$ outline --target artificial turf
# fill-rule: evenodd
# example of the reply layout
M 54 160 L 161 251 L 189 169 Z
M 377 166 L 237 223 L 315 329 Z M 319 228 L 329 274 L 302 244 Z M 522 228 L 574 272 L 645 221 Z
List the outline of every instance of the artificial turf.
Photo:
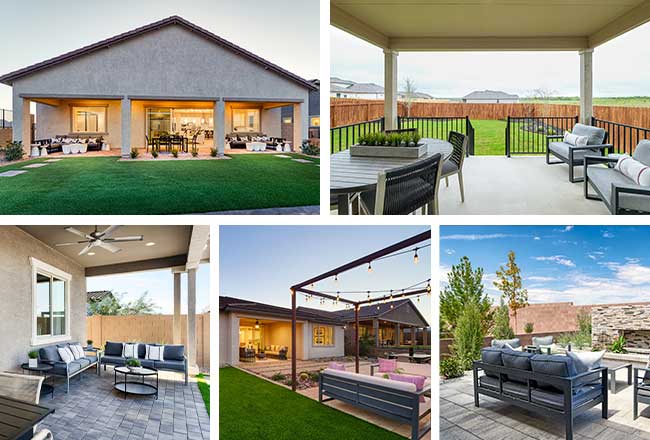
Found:
M 401 436 L 289 390 L 234 368 L 229 367 L 219 369 L 219 439 L 224 440 L 264 439 L 291 440 L 327 440 L 334 439 L 357 440 L 405 440 Z
M 208 415 L 210 415 L 210 385 L 203 373 L 200 373 L 196 375 L 197 381 L 197 385 L 200 392 L 206 408 Z
M 27 173 L 11 177 L 0 177 L 0 214 L 68 214 L 72 215 L 93 214 L 181 214 L 217 211 L 319 205 L 319 160 L 299 155 L 290 156 L 309 160 L 314 163 L 300 163 L 273 155 L 242 154 L 232 156 L 231 160 L 209 160 L 121 161 L 116 157 L 84 157 L 66 158 L 39 168 L 25 169 Z M 26 165 L 46 161 L 42 158 L 0 167 L 0 172 L 21 169 Z

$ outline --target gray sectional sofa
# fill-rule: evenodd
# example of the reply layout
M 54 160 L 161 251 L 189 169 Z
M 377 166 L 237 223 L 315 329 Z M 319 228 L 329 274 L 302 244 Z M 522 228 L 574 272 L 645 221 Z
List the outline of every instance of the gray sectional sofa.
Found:
M 157 361 L 145 359 L 146 355 L 146 345 L 161 345 L 159 344 L 151 344 L 139 343 L 138 350 L 138 359 L 143 367 L 151 368 L 168 371 L 179 372 L 184 374 L 185 385 L 188 385 L 188 362 L 185 353 L 185 347 L 182 345 L 164 345 L 163 357 L 164 361 Z M 121 366 L 125 365 L 128 358 L 122 356 L 124 343 L 107 341 L 105 345 L 103 356 L 101 358 L 101 363 L 106 371 L 106 365 Z
M 582 124 L 576 124 L 572 130 L 572 134 L 579 136 L 588 136 L 588 141 L 587 146 L 576 146 L 563 142 L 564 135 L 559 135 L 547 136 L 546 163 L 551 165 L 565 163 L 569 165 L 569 181 L 572 183 L 584 181 L 584 177 L 574 178 L 574 168 L 577 166 L 583 167 L 584 163 L 584 159 L 586 155 L 604 155 L 607 149 L 611 149 L 613 145 L 607 144 L 608 134 L 603 128 L 595 127 Z M 561 160 L 551 162 L 550 155 L 554 156 Z
M 573 422 L 576 416 L 597 405 L 602 404 L 602 418 L 606 419 L 608 415 L 608 405 L 607 368 L 603 367 L 592 369 L 583 373 L 578 373 L 571 357 L 563 355 L 543 355 L 498 348 L 486 348 L 481 351 L 481 360 L 473 362 L 473 377 L 475 406 L 479 407 L 479 395 L 485 395 L 537 413 L 561 420 L 565 423 L 566 439 L 573 440 Z
M 628 213 L 635 214 L 639 213 L 644 214 L 650 213 L 650 187 L 638 185 L 634 181 L 612 167 L 618 161 L 618 157 L 604 157 L 587 155 L 584 159 L 585 177 L 584 189 L 585 199 L 601 200 L 612 214 L 624 214 Z M 632 158 L 650 167 L 650 140 L 641 140 L 634 151 Z M 596 192 L 595 196 L 589 193 L 590 187 Z M 604 168 L 604 164 L 609 165 Z
M 101 352 L 95 351 L 96 355 L 88 355 L 89 350 L 87 349 L 84 357 L 70 362 L 66 364 L 62 359 L 58 352 L 57 348 L 72 345 L 68 343 L 60 344 L 46 346 L 39 348 L 39 362 L 52 365 L 53 369 L 47 372 L 48 375 L 60 376 L 66 378 L 66 392 L 69 393 L 70 387 L 70 379 L 81 374 L 83 372 L 91 368 L 95 367 L 99 376 L 100 372 Z

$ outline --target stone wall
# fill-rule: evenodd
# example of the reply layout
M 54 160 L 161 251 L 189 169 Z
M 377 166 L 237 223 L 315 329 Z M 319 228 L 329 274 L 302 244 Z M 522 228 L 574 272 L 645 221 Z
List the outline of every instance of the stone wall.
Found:
M 645 332 L 638 332 L 650 330 L 650 305 L 601 306 L 593 307 L 591 312 L 592 314 L 592 346 L 599 347 L 610 345 L 614 340 L 627 331 L 632 338 L 632 344 L 643 344 L 646 346 L 638 348 L 650 348 L 649 345 L 641 340 Z
M 6 143 L 11 141 L 12 139 L 12 129 L 10 128 L 0 128 L 0 148 L 3 148 L 6 144 Z

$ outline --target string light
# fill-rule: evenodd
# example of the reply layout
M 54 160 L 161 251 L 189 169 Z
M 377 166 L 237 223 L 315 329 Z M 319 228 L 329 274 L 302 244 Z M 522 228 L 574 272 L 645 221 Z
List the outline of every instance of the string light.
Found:
M 334 281 L 336 283 L 338 283 L 338 274 L 335 274 Z
M 431 290 L 430 279 L 427 284 L 426 291 L 427 289 L 427 295 L 430 296 L 431 292 Z
M 368 302 L 369 304 L 373 303 L 371 301 L 370 295 L 370 291 L 368 291 L 367 296 Z
M 392 310 L 394 307 L 394 306 L 391 302 L 390 307 Z
M 414 256 L 414 264 L 418 264 L 419 260 L 418 252 L 418 248 L 416 246 Z
M 336 301 L 338 304 L 340 297 L 340 292 L 337 292 L 336 297 Z
M 393 298 L 393 290 L 391 290 L 390 293 L 390 299 L 392 302 Z
M 367 269 L 369 273 L 371 273 L 373 269 L 372 270 L 371 262 L 369 262 L 368 265 L 368 269 Z
M 405 289 L 402 289 L 402 293 L 401 297 L 404 298 L 405 297 L 404 290 Z
M 420 301 L 420 297 L 418 294 L 417 299 L 418 304 Z

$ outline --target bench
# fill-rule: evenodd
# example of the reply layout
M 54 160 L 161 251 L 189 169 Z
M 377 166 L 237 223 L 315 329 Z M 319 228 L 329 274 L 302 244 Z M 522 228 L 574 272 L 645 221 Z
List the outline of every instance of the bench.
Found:
M 50 365 L 54 367 L 46 374 L 51 375 L 64 377 L 66 380 L 66 393 L 70 392 L 70 379 L 78 375 L 81 380 L 81 373 L 91 368 L 96 368 L 96 374 L 101 375 L 100 364 L 102 360 L 102 351 L 85 349 L 84 357 L 65 363 L 59 354 L 58 349 L 76 344 L 63 343 L 54 345 L 44 346 L 38 350 L 39 356 L 39 362 Z M 87 353 L 91 351 L 95 352 L 92 356 Z
M 430 397 L 431 385 L 424 387 L 421 391 L 417 391 L 414 384 L 375 377 L 344 371 L 324 369 L 319 376 L 319 402 L 325 402 L 336 399 L 365 410 L 411 425 L 411 440 L 418 440 L 432 430 L 430 422 L 420 430 L 419 421 L 432 412 L 429 408 L 420 415 L 420 396 Z

